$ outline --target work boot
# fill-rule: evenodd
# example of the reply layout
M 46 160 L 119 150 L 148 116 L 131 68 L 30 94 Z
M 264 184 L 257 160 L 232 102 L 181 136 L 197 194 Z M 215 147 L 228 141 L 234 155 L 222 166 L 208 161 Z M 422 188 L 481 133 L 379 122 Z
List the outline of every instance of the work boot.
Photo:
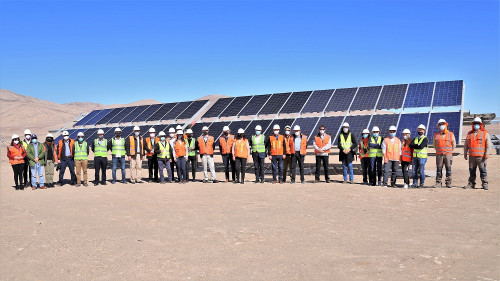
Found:
M 488 183 L 483 182 L 482 184 L 482 188 L 485 190 L 488 190 Z
M 467 186 L 464 186 L 464 189 L 474 189 L 475 187 L 475 183 L 471 182 L 468 182 Z
M 447 188 L 451 188 L 452 187 L 451 182 L 446 182 L 446 186 Z
M 436 182 L 434 186 L 432 187 L 435 188 L 441 188 L 442 187 L 442 183 L 440 182 Z

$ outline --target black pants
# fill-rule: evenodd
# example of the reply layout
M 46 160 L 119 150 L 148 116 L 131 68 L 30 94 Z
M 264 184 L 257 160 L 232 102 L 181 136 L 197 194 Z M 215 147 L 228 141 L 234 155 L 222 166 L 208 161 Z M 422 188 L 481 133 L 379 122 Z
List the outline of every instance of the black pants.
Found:
M 244 182 L 245 176 L 245 172 L 247 160 L 246 158 L 242 158 L 236 157 L 235 161 L 236 179 L 237 182 Z
M 158 154 L 154 154 L 148 158 L 148 164 L 149 180 L 152 181 L 158 182 L 159 176 L 159 172 L 157 155 Z
M 106 182 L 106 172 L 108 161 L 107 157 L 94 157 L 95 180 L 95 182 L 96 184 L 100 182 L 102 183 Z M 100 177 L 99 172 L 101 172 L 102 181 L 100 181 Z
M 70 158 L 66 158 L 61 160 L 61 165 L 59 173 L 59 183 L 63 183 L 64 172 L 65 172 L 67 166 L 69 170 L 71 177 L 71 183 L 72 185 L 76 183 L 75 165 L 74 160 Z
M 175 178 L 175 174 L 174 170 L 175 172 L 176 163 L 177 162 L 174 161 L 170 162 L 170 163 L 172 174 L 172 181 L 175 181 L 176 177 Z
M 397 161 L 389 161 L 387 162 L 389 163 L 385 164 L 384 169 L 385 170 L 383 183 L 384 185 L 388 185 L 388 180 L 390 174 L 391 176 L 391 181 L 390 185 L 392 186 L 396 186 L 397 172 L 397 171 L 399 167 L 399 162 Z
M 231 154 L 223 154 L 222 157 L 224 167 L 225 177 L 226 180 L 229 180 L 229 164 L 231 167 L 232 181 L 236 180 L 235 179 L 235 160 L 233 160 L 233 155 Z
M 24 184 L 27 185 L 31 186 L 31 170 L 29 166 L 29 159 L 26 157 L 24 158 L 23 171 L 22 175 L 24 179 Z
M 402 161 L 402 170 L 404 179 L 404 183 L 408 185 L 410 184 L 409 173 L 409 167 L 411 163 L 409 162 Z
M 24 183 L 23 184 L 23 179 L 24 163 L 19 163 L 21 164 L 16 164 L 12 165 L 12 167 L 14 174 L 14 179 L 16 187 L 17 190 L 18 186 L 22 186 Z
M 371 174 L 371 169 L 370 158 L 368 157 L 365 157 L 361 158 L 361 163 L 363 179 L 363 183 L 366 183 L 371 182 L 372 175 Z
M 196 178 L 197 161 L 197 157 L 196 155 L 194 156 L 189 156 L 187 157 L 186 166 L 186 179 L 189 180 L 189 170 L 191 170 L 192 178 L 193 182 Z
M 329 181 L 329 172 L 328 168 L 329 160 L 329 156 L 318 156 L 317 154 L 316 159 L 316 163 L 315 180 L 318 180 L 319 182 L 320 176 L 321 162 L 323 163 L 323 167 L 325 175 L 325 180 L 328 181 Z
M 296 174 L 296 168 L 297 164 L 299 165 L 299 169 L 301 182 L 303 182 L 305 181 L 304 176 L 304 161 L 305 155 L 301 155 L 300 152 L 295 152 L 295 154 L 292 154 L 291 157 L 292 166 L 291 171 L 292 169 L 291 180 L 293 182 L 295 182 Z
M 370 157 L 371 177 L 371 184 L 375 186 L 377 183 L 377 177 L 379 182 L 382 180 L 382 157 Z
M 259 154 L 253 151 L 252 156 L 254 164 L 254 168 L 255 178 L 257 180 L 264 180 L 264 166 L 265 158 L 263 158 L 259 157 Z

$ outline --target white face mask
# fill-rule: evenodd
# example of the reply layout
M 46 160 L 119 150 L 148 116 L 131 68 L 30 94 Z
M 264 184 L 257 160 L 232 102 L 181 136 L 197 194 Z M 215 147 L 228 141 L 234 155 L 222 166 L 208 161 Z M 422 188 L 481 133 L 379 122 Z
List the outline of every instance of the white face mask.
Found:
M 279 130 L 274 130 L 274 134 L 277 135 L 279 134 Z
M 99 135 L 99 137 L 98 135 L 99 139 L 103 139 L 104 135 Z
M 175 134 L 169 134 L 170 138 L 174 138 L 175 136 Z
M 290 131 L 286 130 L 288 131 L 285 131 L 286 136 L 287 135 L 290 135 Z
M 25 137 L 28 141 L 29 140 L 31 139 L 31 135 L 25 135 Z
M 300 131 L 298 131 L 296 132 L 295 133 L 296 136 L 300 136 Z
M 346 133 L 350 130 L 347 128 L 343 128 L 343 132 Z
M 138 132 L 134 132 L 135 137 L 136 136 L 139 136 L 140 133 Z
M 69 136 L 64 136 L 63 138 L 64 140 L 68 140 L 69 138 Z
M 14 144 L 19 144 L 19 142 L 20 141 L 16 140 L 15 139 Z
M 152 132 L 150 135 L 151 138 L 154 138 L 155 136 L 154 132 L 153 134 Z
M 320 134 L 324 134 L 325 132 L 325 130 L 320 130 Z

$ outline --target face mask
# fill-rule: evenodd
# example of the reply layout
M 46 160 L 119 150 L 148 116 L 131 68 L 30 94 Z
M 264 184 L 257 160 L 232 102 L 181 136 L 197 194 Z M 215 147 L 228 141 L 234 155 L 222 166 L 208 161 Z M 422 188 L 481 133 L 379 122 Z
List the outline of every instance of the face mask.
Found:
M 64 136 L 63 138 L 64 140 L 68 140 L 69 138 L 69 136 Z
M 295 132 L 296 137 L 297 136 L 300 136 L 300 132 Z
M 37 142 L 37 139 L 33 139 L 32 142 L 34 144 L 38 143 Z
M 103 139 L 104 135 L 99 135 L 99 137 L 98 135 L 99 139 Z
M 53 139 L 51 138 L 47 138 L 46 141 L 47 142 L 49 143 L 53 141 Z
M 373 133 L 373 137 L 377 138 L 379 135 L 378 133 Z
M 151 138 L 154 138 L 155 136 L 154 132 L 153 134 L 152 132 L 150 135 Z
M 275 130 L 274 133 L 276 135 L 280 134 L 279 133 L 279 130 Z
M 445 125 L 440 125 L 439 127 L 441 131 L 444 131 L 445 129 Z
M 261 131 L 256 131 L 256 135 L 260 135 L 261 133 Z
M 290 131 L 285 131 L 286 136 L 287 135 L 290 135 Z
M 165 137 L 162 136 L 160 139 L 162 140 L 160 141 L 165 141 Z
M 324 134 L 325 132 L 325 130 L 320 130 L 320 134 Z
M 80 137 L 78 140 L 81 142 L 83 141 L 83 138 Z
M 227 132 L 222 133 L 226 136 L 230 133 L 226 131 Z
M 136 136 L 139 136 L 140 132 L 134 132 L 135 137 Z
M 190 139 L 193 137 L 191 136 L 193 135 L 189 134 L 186 136 Z
M 422 136 L 424 133 L 425 132 L 419 131 L 418 134 L 420 136 Z
M 396 135 L 396 133 L 389 133 L 390 137 L 395 137 Z
M 368 134 L 363 134 L 363 138 L 366 138 L 364 139 L 368 138 Z
M 407 137 L 409 136 L 405 135 L 402 137 L 406 140 L 409 138 Z
M 238 135 L 239 138 L 243 138 L 244 136 L 244 134 L 238 134 Z
M 27 140 L 31 139 L 31 135 L 25 135 L 25 137 Z
M 19 141 L 18 140 L 14 140 L 14 144 L 19 144 Z
M 183 135 L 177 135 L 177 139 L 183 139 Z
M 474 127 L 475 130 L 479 130 L 480 129 L 480 125 L 479 124 L 475 124 Z
M 169 134 L 170 137 L 173 138 L 176 136 L 173 134 Z
M 350 130 L 347 128 L 343 128 L 343 132 L 346 133 Z

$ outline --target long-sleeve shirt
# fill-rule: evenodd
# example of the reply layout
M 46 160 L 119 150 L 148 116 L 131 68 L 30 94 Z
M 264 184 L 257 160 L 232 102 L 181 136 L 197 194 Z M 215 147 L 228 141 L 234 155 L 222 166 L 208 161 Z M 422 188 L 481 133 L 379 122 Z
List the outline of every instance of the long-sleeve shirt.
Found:
M 327 150 L 331 149 L 332 144 L 332 140 L 330 137 L 330 141 L 329 141 L 322 147 L 317 146 L 316 141 L 313 142 L 313 147 L 314 145 L 315 150 L 320 150 L 320 149 L 324 151 Z M 328 156 L 328 153 L 324 152 L 322 153 L 316 153 L 317 156 Z M 318 134 L 317 136 L 321 138 L 322 142 L 326 134 Z
M 385 142 L 386 141 L 383 141 L 381 147 L 383 155 L 387 154 L 386 153 L 387 148 Z M 402 144 L 400 141 L 399 151 L 399 155 L 402 155 Z M 396 139 L 397 138 L 387 138 L 394 144 L 396 140 Z M 391 161 L 399 161 L 399 159 L 395 160 L 396 159 L 388 159 Z
M 486 141 L 486 154 L 491 154 L 492 146 L 491 138 L 490 137 L 489 133 L 486 133 L 485 137 Z M 468 154 L 468 151 L 469 149 L 467 140 L 466 139 L 464 146 L 464 155 Z M 475 131 L 474 133 L 474 137 L 477 137 L 477 133 L 481 131 Z
M 160 145 L 159 145 L 161 141 L 157 142 L 156 142 L 154 146 L 154 153 L 159 155 L 161 152 Z M 175 154 L 173 147 L 170 147 L 169 151 L 169 155 L 170 159 L 173 159 L 174 157 L 174 152 Z M 166 158 L 162 158 L 158 157 L 158 159 L 163 160 Z M 163 143 L 163 145 L 166 145 L 166 143 Z
M 267 155 L 271 155 L 271 143 L 270 136 L 266 138 L 265 142 L 265 146 L 267 151 Z M 282 143 L 283 151 L 283 155 L 286 154 L 286 141 L 284 136 L 283 138 L 283 145 Z
M 422 149 L 428 146 L 428 139 L 426 136 L 425 140 L 424 138 L 420 144 L 416 144 L 415 141 L 416 143 L 415 139 L 419 139 L 417 140 L 420 141 L 420 139 L 425 137 L 423 134 L 422 136 L 416 137 L 410 144 L 410 148 L 415 149 Z
M 263 138 L 264 140 L 264 144 L 266 148 L 267 146 L 266 137 L 262 134 L 258 136 L 255 135 L 256 141 L 261 140 L 258 138 Z M 255 152 L 259 158 L 265 158 L 267 156 L 267 152 L 265 151 L 261 153 L 259 153 Z M 249 146 L 252 147 L 254 145 L 252 141 L 253 137 L 251 137 L 247 140 L 249 141 Z M 251 153 L 254 154 L 254 152 Z
M 456 147 L 456 141 L 455 136 L 453 133 L 451 139 L 452 149 L 455 149 Z M 438 134 L 437 137 L 442 139 L 444 140 L 446 136 L 444 132 L 442 132 Z M 432 144 L 435 148 L 435 145 L 437 141 L 434 137 L 433 140 Z
M 74 144 L 75 148 L 75 152 L 76 151 L 76 147 L 81 145 L 83 144 L 83 140 L 82 142 L 77 141 L 76 140 Z M 89 145 L 87 145 L 86 150 L 87 155 L 89 155 Z

